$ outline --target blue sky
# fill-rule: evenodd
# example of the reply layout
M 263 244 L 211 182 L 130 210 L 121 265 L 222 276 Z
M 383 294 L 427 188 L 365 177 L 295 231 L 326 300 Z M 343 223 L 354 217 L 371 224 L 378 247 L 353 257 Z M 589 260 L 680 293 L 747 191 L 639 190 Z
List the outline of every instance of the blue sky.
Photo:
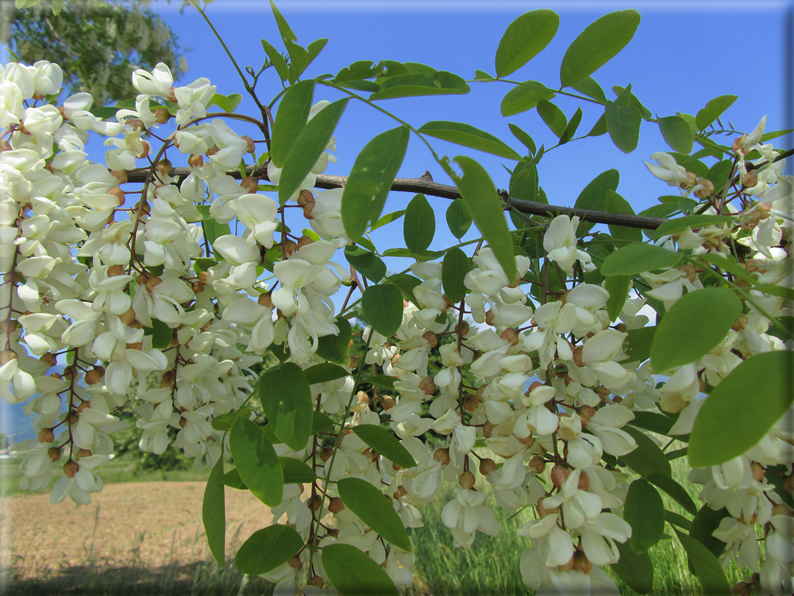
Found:
M 569 44 L 587 25 L 605 13 L 635 7 L 643 16 L 633 41 L 619 55 L 593 75 L 610 97 L 611 86 L 632 84 L 635 95 L 654 113 L 665 117 L 678 111 L 695 114 L 712 98 L 726 93 L 740 96 L 726 116 L 741 130 L 750 131 L 765 113 L 768 118 L 767 131 L 794 127 L 792 72 L 792 2 L 784 1 L 601 2 L 597 0 L 541 3 L 528 1 L 402 0 L 337 1 L 282 0 L 277 3 L 302 45 L 323 37 L 330 38 L 326 47 L 304 76 L 335 73 L 357 59 L 416 61 L 472 79 L 477 68 L 494 74 L 494 54 L 504 30 L 522 12 L 549 7 L 560 14 L 560 29 L 548 48 L 512 76 L 516 80 L 537 80 L 551 87 L 559 86 L 559 65 Z M 620 193 L 639 211 L 656 203 L 656 197 L 674 190 L 650 175 L 642 163 L 654 152 L 669 150 L 654 124 L 644 124 L 638 149 L 625 156 L 605 136 L 569 144 L 546 155 L 539 164 L 540 181 L 552 204 L 572 205 L 582 188 L 600 172 L 614 167 L 621 171 Z M 511 135 L 506 122 L 514 122 L 532 135 L 538 145 L 552 145 L 554 137 L 534 111 L 505 119 L 499 112 L 500 99 L 511 87 L 504 83 L 474 84 L 469 95 L 387 100 L 380 104 L 417 127 L 431 119 L 466 122 L 498 136 L 523 154 L 523 148 Z M 179 0 L 168 4 L 154 0 L 151 5 L 178 35 L 190 68 L 179 83 L 186 84 L 203 75 L 217 85 L 219 93 L 243 92 L 243 87 L 204 20 L 189 6 L 179 15 Z M 218 0 L 208 7 L 208 14 L 241 65 L 261 66 L 264 54 L 259 39 L 264 38 L 283 50 L 267 1 Z M 328 167 L 327 174 L 347 175 L 359 151 L 374 136 L 396 124 L 366 106 L 351 102 L 336 131 L 338 162 Z M 450 183 L 421 144 L 413 138 L 399 177 L 418 177 L 428 169 L 436 181 Z M 439 154 L 472 156 L 487 168 L 499 189 L 509 181 L 501 163 L 512 167 L 512 162 L 435 140 Z M 437 234 L 431 249 L 440 249 L 452 243 L 444 222 L 445 199 L 429 199 L 437 209 Z M 401 224 L 393 224 L 375 240 L 379 247 L 402 246 Z M 20 412 L 0 402 L 0 430 L 19 428 Z M 263 76 L 258 91 L 267 102 L 281 87 L 274 73 Z M 404 208 L 412 195 L 393 192 L 384 212 Z M 601 114 L 596 107 L 585 106 L 580 132 L 588 130 Z M 581 103 L 560 98 L 556 101 L 569 117 Z M 252 102 L 244 100 L 239 111 L 255 114 Z M 316 99 L 340 97 L 322 89 Z M 407 262 L 389 262 L 390 269 L 401 269 Z M 241 134 L 251 131 L 236 127 Z

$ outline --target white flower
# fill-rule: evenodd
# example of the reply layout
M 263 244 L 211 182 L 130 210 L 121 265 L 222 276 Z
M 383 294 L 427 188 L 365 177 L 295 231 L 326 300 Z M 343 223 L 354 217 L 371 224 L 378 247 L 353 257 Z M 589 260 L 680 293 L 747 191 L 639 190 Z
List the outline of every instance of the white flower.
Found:
M 659 165 L 656 165 L 644 162 L 646 166 L 652 174 L 658 178 L 667 182 L 669 186 L 677 186 L 691 182 L 688 177 L 686 169 L 682 166 L 678 165 L 674 158 L 671 154 L 663 152 L 656 152 L 651 155 L 651 159 L 655 159 Z

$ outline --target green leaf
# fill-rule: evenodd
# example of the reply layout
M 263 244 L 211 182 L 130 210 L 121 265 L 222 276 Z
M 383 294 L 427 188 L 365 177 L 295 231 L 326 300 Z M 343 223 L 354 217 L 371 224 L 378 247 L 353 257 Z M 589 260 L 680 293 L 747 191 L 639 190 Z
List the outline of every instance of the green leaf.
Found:
M 527 149 L 529 152 L 534 154 L 537 150 L 536 145 L 532 137 L 515 124 L 509 123 L 508 125 L 511 132 Z
M 610 213 L 629 215 L 636 215 L 629 202 L 620 195 L 611 189 L 607 189 L 605 199 L 606 207 L 606 211 Z M 642 233 L 640 229 L 610 224 L 609 227 L 611 235 L 615 238 L 639 243 L 642 242 Z
M 509 187 L 509 197 L 516 199 L 537 202 L 539 190 L 537 166 L 531 157 L 526 157 L 521 159 L 514 169 L 511 175 Z
M 628 357 L 626 362 L 643 362 L 650 357 L 650 351 L 654 335 L 656 330 L 655 326 L 627 330 L 628 336 L 626 342 L 627 346 L 625 350 Z
M 293 32 L 285 19 L 277 8 L 273 0 L 270 0 L 270 5 L 278 26 L 279 31 L 283 41 L 297 41 L 297 37 Z
M 605 111 L 599 118 L 594 125 L 587 135 L 588 137 L 593 136 L 600 136 L 608 133 L 606 115 Z
M 687 155 L 692 151 L 694 142 L 694 136 L 691 129 L 686 121 L 679 116 L 671 116 L 658 119 L 658 125 L 663 136 L 668 145 L 675 151 L 682 154 Z
M 223 459 L 221 456 L 214 466 L 209 476 L 204 493 L 202 505 L 202 519 L 210 551 L 220 567 L 225 567 L 225 535 L 226 527 L 225 504 L 225 491 L 222 479 L 224 475 L 223 466 Z
M 311 434 L 313 406 L 309 384 L 300 367 L 294 363 L 286 362 L 268 370 L 263 374 L 259 387 L 260 398 L 266 416 L 274 434 L 291 448 L 297 451 L 305 448 Z
M 349 238 L 355 240 L 361 237 L 369 224 L 374 224 L 378 221 L 387 197 L 406 152 L 410 131 L 407 126 L 402 126 L 377 135 L 371 140 L 358 155 L 343 192 L 341 212 L 344 226 Z
M 349 365 L 349 345 L 352 335 L 352 329 L 350 323 L 345 319 L 341 318 L 337 318 L 335 325 L 339 328 L 339 334 L 324 336 L 318 339 L 317 355 L 327 361 L 346 366 Z
M 396 274 L 388 278 L 388 282 L 398 287 L 405 298 L 418 306 L 417 300 L 413 292 L 414 288 L 421 283 L 421 280 L 408 274 L 400 273 L 402 274 Z
M 680 504 L 685 510 L 693 515 L 697 514 L 697 508 L 694 502 L 687 492 L 686 489 L 670 477 L 662 474 L 655 473 L 647 476 L 646 480 L 655 485 L 666 493 Z
M 447 171 L 453 179 L 469 209 L 475 223 L 488 242 L 503 270 L 508 280 L 513 280 L 516 272 L 512 241 L 503 212 L 503 206 L 492 181 L 483 167 L 477 161 L 465 156 L 458 156 L 454 160 L 463 170 L 464 176 L 460 179 L 451 168 Z
M 567 118 L 560 108 L 548 100 L 543 99 L 538 102 L 537 109 L 539 115 L 549 128 L 557 137 L 561 137 L 565 130 L 567 125 Z
M 668 435 L 676 419 L 670 416 L 654 412 L 640 411 L 636 411 L 634 419 L 629 422 L 630 425 L 659 434 Z
M 653 564 L 649 555 L 647 552 L 638 554 L 633 551 L 628 544 L 620 543 L 615 543 L 620 555 L 618 563 L 612 564 L 612 569 L 631 589 L 640 594 L 647 594 L 653 591 L 653 579 L 654 573 Z
M 224 235 L 229 235 L 231 232 L 228 224 L 220 224 L 210 215 L 209 211 L 210 205 L 198 205 L 197 208 L 202 217 L 202 227 L 204 236 L 213 248 L 213 254 L 214 252 L 214 243 L 217 238 Z
M 503 98 L 500 109 L 503 117 L 512 116 L 527 111 L 536 107 L 539 101 L 553 99 L 556 95 L 554 91 L 537 81 L 529 80 L 511 89 Z
M 601 87 L 592 77 L 588 76 L 577 83 L 571 86 L 575 90 L 602 103 L 606 103 L 606 95 Z
M 658 492 L 650 483 L 643 479 L 637 479 L 630 484 L 624 507 L 624 519 L 632 528 L 632 535 L 629 541 L 630 548 L 636 553 L 642 553 L 646 551 L 660 540 L 664 531 L 665 524 L 664 511 L 664 504 L 662 498 Z
M 720 563 L 713 553 L 697 540 L 685 534 L 674 528 L 677 535 L 688 556 L 697 576 L 703 587 L 704 592 L 710 595 L 720 595 L 729 596 L 733 593 Z
M 383 387 L 390 390 L 394 390 L 394 385 L 397 380 L 399 380 L 395 377 L 391 377 L 386 375 L 377 375 L 371 378 L 371 382 L 376 385 Z
M 470 270 L 470 263 L 469 258 L 460 248 L 453 248 L 446 254 L 442 263 L 442 285 L 447 298 L 453 303 L 457 303 L 464 299 L 466 292 L 466 287 L 464 284 L 464 279 L 466 275 Z
M 270 152 L 270 156 L 274 166 L 281 168 L 300 134 L 306 125 L 314 97 L 315 80 L 308 80 L 299 82 L 289 87 L 280 102 L 273 127 Z
M 730 223 L 736 220 L 734 217 L 725 215 L 717 215 L 697 214 L 669 220 L 661 224 L 653 233 L 653 238 L 661 238 L 662 236 L 671 235 L 683 231 L 687 228 L 699 228 L 722 223 Z
M 282 206 L 299 189 L 300 185 L 309 173 L 325 150 L 339 120 L 350 98 L 344 98 L 331 103 L 317 113 L 302 129 L 295 140 L 285 160 L 279 181 L 279 201 Z
M 567 124 L 560 137 L 559 144 L 564 144 L 568 142 L 573 138 L 580 123 L 583 113 L 580 106 Z
M 405 210 L 399 210 L 382 216 L 378 219 L 376 223 L 371 226 L 371 230 L 373 231 L 398 219 L 405 215 Z
M 239 476 L 239 472 L 236 468 L 223 475 L 221 480 L 224 485 L 238 490 L 248 490 L 248 488 Z
M 389 501 L 380 491 L 367 481 L 357 478 L 345 478 L 338 481 L 337 486 L 339 494 L 345 505 L 367 525 L 384 539 L 397 547 L 409 552 L 412 550 L 410 540 L 406 530 L 399 516 Z
M 241 479 L 253 494 L 265 504 L 274 507 L 280 505 L 283 495 L 283 472 L 276 453 L 271 443 L 267 438 L 263 430 L 254 422 L 240 418 L 239 417 L 230 431 L 230 447 L 232 456 Z
M 312 421 L 311 436 L 324 431 L 334 425 L 333 421 L 325 414 L 321 412 L 314 411 L 312 417 Z
M 698 360 L 723 341 L 742 310 L 742 303 L 731 289 L 716 287 L 708 287 L 701 290 L 692 291 L 684 295 L 672 305 L 658 326 L 651 350 L 651 363 L 655 372 L 660 373 Z
M 719 557 L 725 550 L 726 544 L 718 539 L 713 537 L 713 533 L 719 526 L 722 519 L 731 516 L 725 507 L 718 510 L 714 510 L 706 504 L 702 506 L 693 519 L 689 533 L 691 537 L 703 544 L 715 557 Z
M 633 244 L 621 248 L 608 255 L 601 266 L 601 273 L 606 276 L 613 275 L 636 275 L 643 272 L 674 266 L 681 260 L 681 255 L 661 247 L 645 244 Z
M 631 91 L 632 84 L 629 84 L 628 87 L 613 86 L 612 90 L 617 96 L 615 103 L 621 106 L 632 106 L 638 109 L 643 117 L 648 119 L 652 118 L 652 114 Z
M 402 322 L 403 312 L 403 304 L 402 293 L 396 285 L 388 284 L 369 286 L 365 291 L 362 297 L 362 307 L 368 322 L 375 331 L 388 338 L 392 336 L 398 329 Z
M 471 215 L 465 202 L 461 199 L 455 199 L 450 204 L 446 212 L 446 221 L 452 235 L 459 239 L 463 237 L 470 228 L 472 221 Z
M 457 94 L 464 94 L 470 92 L 470 86 L 460 76 L 444 71 L 435 71 L 431 69 L 430 73 L 412 73 L 390 77 L 384 80 L 380 86 L 380 90 L 370 95 L 369 100 L 380 100 L 404 97 Z
M 672 524 L 689 531 L 692 526 L 692 522 L 684 517 L 676 513 L 672 512 L 668 510 L 665 510 L 665 519 Z
M 307 46 L 308 56 L 308 62 L 307 67 L 315 59 L 324 48 L 328 41 L 327 37 L 326 38 L 318 39 L 312 42 Z
M 699 110 L 696 116 L 695 121 L 698 130 L 701 131 L 708 127 L 713 122 L 738 99 L 738 96 L 730 95 L 723 95 L 709 101 L 703 109 Z
M 689 461 L 693 467 L 708 467 L 726 462 L 740 455 L 758 443 L 786 412 L 794 400 L 790 384 L 790 372 L 794 367 L 794 359 L 789 351 L 774 351 L 752 355 L 737 367 L 714 389 L 699 411 L 690 436 Z
M 575 203 L 575 208 L 598 211 L 606 211 L 606 194 L 608 190 L 616 191 L 619 183 L 620 175 L 618 170 L 612 169 L 601 173 L 595 178 L 582 190 Z
M 386 571 L 365 553 L 350 544 L 334 543 L 326 546 L 322 549 L 322 559 L 323 567 L 334 587 L 344 596 L 378 595 L 389 596 L 399 596 L 399 592 Z
M 310 386 L 311 385 L 332 381 L 351 375 L 345 369 L 338 365 L 326 362 L 314 365 L 302 371 Z
M 635 471 L 644 477 L 657 473 L 667 476 L 671 476 L 671 469 L 670 464 L 664 454 L 654 441 L 647 436 L 641 431 L 629 426 L 624 426 L 622 429 L 634 438 L 638 446 L 635 450 L 628 454 L 621 456 L 621 459 L 625 462 Z
M 273 66 L 282 82 L 288 79 L 289 75 L 288 67 L 285 58 L 268 42 L 264 39 L 261 39 L 261 42 L 270 62 Z
M 607 302 L 607 311 L 610 317 L 610 321 L 614 321 L 618 318 L 627 298 L 629 289 L 631 285 L 631 276 L 606 276 L 604 288 L 608 291 L 610 296 Z
M 624 153 L 630 153 L 637 147 L 642 119 L 639 109 L 632 106 L 620 106 L 614 102 L 607 101 L 605 110 L 607 129 L 614 144 Z
M 215 417 L 211 423 L 212 428 L 216 430 L 225 431 L 231 428 L 236 418 L 240 418 L 249 419 L 251 412 L 248 408 L 243 407 L 236 411 L 228 412 Z
M 435 215 L 432 207 L 423 194 L 416 194 L 407 206 L 404 221 L 403 230 L 403 234 L 406 246 L 409 250 L 415 253 L 422 253 L 428 248 L 432 241 L 435 233 Z
M 409 452 L 399 441 L 395 436 L 385 429 L 375 425 L 367 424 L 362 424 L 353 428 L 354 433 L 366 444 L 380 454 L 392 462 L 404 468 L 408 468 L 415 467 L 417 464 Z
M 640 14 L 635 10 L 624 10 L 605 15 L 588 26 L 573 42 L 566 51 L 561 64 L 560 73 L 560 79 L 563 87 L 570 87 L 578 83 L 604 65 L 624 48 L 632 39 L 641 19 Z
M 433 137 L 512 160 L 520 160 L 520 155 L 498 138 L 486 132 L 467 124 L 447 121 L 431 121 L 419 127 L 418 132 Z
M 174 337 L 174 330 L 165 323 L 157 319 L 152 319 L 152 347 L 158 349 L 164 349 L 170 346 Z
M 310 483 L 315 481 L 318 478 L 311 468 L 305 463 L 297 459 L 289 457 L 279 457 L 278 459 L 283 471 L 284 484 Z
M 385 275 L 387 270 L 385 263 L 377 256 L 361 247 L 353 245 L 345 245 L 344 255 L 349 264 L 366 277 L 377 284 Z
M 235 558 L 235 565 L 243 574 L 255 576 L 269 572 L 285 563 L 300 551 L 304 543 L 299 533 L 291 527 L 277 524 L 254 532 L 241 546 Z
M 542 9 L 525 13 L 513 21 L 506 30 L 501 39 L 495 55 L 495 66 L 497 77 L 505 77 L 522 67 L 545 48 L 555 36 L 559 25 L 559 17 L 554 11 Z

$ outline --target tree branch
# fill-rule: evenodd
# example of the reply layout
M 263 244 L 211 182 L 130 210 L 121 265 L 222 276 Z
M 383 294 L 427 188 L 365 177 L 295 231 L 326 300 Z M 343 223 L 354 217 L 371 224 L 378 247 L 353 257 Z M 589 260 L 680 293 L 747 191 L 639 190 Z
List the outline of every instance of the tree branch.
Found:
M 510 207 L 522 213 L 545 216 L 555 216 L 563 214 L 571 216 L 578 216 L 584 222 L 617 225 L 634 228 L 653 230 L 659 227 L 667 219 L 612 213 L 559 206 L 510 198 Z M 450 199 L 460 198 L 460 193 L 456 187 L 435 182 L 428 178 L 395 178 L 391 191 L 422 193 L 427 195 Z M 343 176 L 317 175 L 316 188 L 328 189 L 343 188 L 348 178 Z M 268 181 L 265 167 L 246 166 L 246 172 L 250 175 Z M 172 169 L 171 176 L 185 178 L 191 173 L 190 167 L 180 167 Z M 145 172 L 129 172 L 128 182 L 144 182 L 146 176 Z M 239 170 L 227 174 L 235 178 L 241 178 Z

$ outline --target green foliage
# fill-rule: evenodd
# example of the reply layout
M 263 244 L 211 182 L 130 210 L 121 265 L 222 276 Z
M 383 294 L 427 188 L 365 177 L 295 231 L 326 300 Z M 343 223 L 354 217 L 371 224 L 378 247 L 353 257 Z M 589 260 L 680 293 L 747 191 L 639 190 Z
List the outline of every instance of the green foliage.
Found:
M 346 507 L 350 510 L 385 540 L 406 551 L 410 552 L 412 549 L 409 537 L 403 523 L 389 501 L 380 491 L 367 481 L 357 478 L 348 477 L 338 481 L 337 486 L 340 496 Z
M 94 106 L 99 107 L 111 100 L 116 101 L 135 97 L 137 93 L 131 82 L 131 74 L 135 68 L 153 69 L 157 63 L 162 62 L 168 66 L 176 79 L 188 69 L 176 36 L 159 16 L 148 8 L 148 3 L 137 0 L 126 2 L 119 0 L 69 0 L 57 16 L 52 14 L 51 6 L 45 2 L 32 7 L 14 11 L 11 17 L 9 38 L 3 40 L 23 62 L 31 64 L 39 60 L 46 60 L 59 64 L 63 71 L 64 83 L 72 92 L 85 91 L 94 96 Z

